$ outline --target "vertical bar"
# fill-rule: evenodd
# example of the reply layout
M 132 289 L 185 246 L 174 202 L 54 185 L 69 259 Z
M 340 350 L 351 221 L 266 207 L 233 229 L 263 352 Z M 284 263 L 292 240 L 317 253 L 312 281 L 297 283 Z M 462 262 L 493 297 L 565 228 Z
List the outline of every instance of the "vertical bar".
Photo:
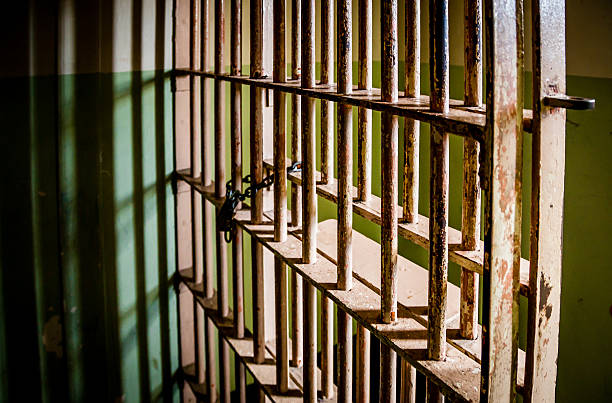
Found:
M 350 290 L 352 283 L 352 156 L 352 106 L 345 104 L 338 104 L 338 204 L 338 287 L 343 290 Z M 352 0 L 339 0 L 338 5 L 338 28 L 337 32 L 338 60 L 338 94 L 352 94 Z
M 513 362 L 515 343 L 513 339 L 515 332 L 515 294 L 516 290 L 514 271 L 515 236 L 517 148 L 517 71 L 516 6 L 514 1 L 487 0 L 485 8 L 486 12 L 487 48 L 486 56 L 487 76 L 487 121 L 485 139 L 486 170 L 485 243 L 483 275 L 483 298 L 486 302 L 483 307 L 481 383 L 481 401 L 514 401 L 516 385 L 516 361 Z
M 279 393 L 284 393 L 288 392 L 289 376 L 288 345 L 288 321 L 287 298 L 287 271 L 286 264 L 281 260 L 276 257 L 274 261 L 275 267 L 275 276 L 276 316 L 275 320 L 276 326 L 276 376 L 277 388 Z
M 322 397 L 325 399 L 331 399 L 333 396 L 333 371 L 334 367 L 333 362 L 333 340 L 334 336 L 333 331 L 333 304 L 330 299 L 321 294 L 321 378 L 321 385 Z
M 217 197 L 223 197 L 225 192 L 225 86 L 223 82 L 215 79 L 215 111 L 214 115 L 215 129 L 215 192 Z M 222 317 L 229 317 L 227 258 L 227 249 L 222 232 L 216 230 L 217 274 L 218 314 Z M 216 73 L 222 73 L 224 60 L 224 0 L 215 0 L 215 35 L 214 68 Z M 219 333 L 220 365 L 220 377 L 221 401 L 230 403 L 230 378 L 229 347 Z
M 372 112 L 369 108 L 358 107 L 358 199 L 365 202 L 369 201 L 371 194 L 371 171 L 372 149 Z M 359 52 L 358 89 L 371 91 L 372 85 L 372 4 L 371 0 L 359 0 Z M 356 361 L 357 365 L 356 376 L 356 401 L 362 403 L 369 402 L 370 394 L 369 386 L 370 382 L 370 333 L 358 324 L 357 329 L 357 354 Z
M 273 111 L 274 115 L 274 206 L 274 241 L 283 243 L 287 237 L 286 152 L 286 126 L 285 93 L 278 91 L 274 91 Z M 276 316 L 275 320 L 276 330 L 276 378 L 277 388 L 280 393 L 284 393 L 288 390 L 289 376 L 288 348 L 287 297 L 287 276 L 285 263 L 275 256 L 274 260 L 275 270 L 275 298 Z M 285 35 L 285 0 L 273 0 L 273 81 L 286 82 Z
M 358 107 L 358 168 L 357 172 L 358 180 L 358 196 L 359 200 L 366 202 L 370 199 L 371 193 L 371 171 L 372 149 L 372 112 L 369 108 Z M 359 59 L 358 82 L 358 89 L 363 90 L 371 90 L 372 86 L 372 0 L 359 0 Z
M 201 79 L 196 76 L 190 76 L 190 83 L 191 88 L 190 97 L 190 115 L 191 123 L 190 127 L 191 169 L 191 176 L 195 178 L 201 175 L 201 153 L 200 98 L 200 89 Z M 196 284 L 201 284 L 203 280 L 203 252 L 202 229 L 202 196 L 191 187 L 191 209 L 192 219 L 191 223 L 192 235 L 192 258 L 194 278 L 193 279 Z M 195 373 L 197 383 L 203 384 L 205 380 L 205 366 L 204 339 L 204 312 L 194 297 L 193 303 L 194 311 L 194 338 L 195 360 Z M 195 0 L 191 1 L 191 43 L 190 68 L 196 70 L 200 68 L 200 1 Z
M 260 364 L 264 362 L 265 356 L 264 286 L 263 246 L 252 238 L 251 247 L 252 275 L 253 319 L 254 362 Z M 259 184 L 263 178 L 263 90 L 251 85 L 250 90 L 251 101 L 250 110 L 251 121 L 250 126 L 250 170 L 252 181 Z M 258 78 L 263 76 L 263 0 L 251 0 L 250 9 L 251 14 L 250 19 L 250 40 L 251 78 Z M 263 192 L 257 192 L 252 199 L 251 210 L 251 221 L 255 224 L 261 223 L 263 219 Z
M 303 163 L 302 178 L 303 238 L 302 256 L 304 263 L 314 263 L 316 259 L 317 207 L 316 201 L 315 162 L 316 149 L 314 133 L 315 129 L 315 116 L 314 99 L 305 96 L 302 103 L 302 159 Z M 317 401 L 317 390 L 316 367 L 317 356 L 316 305 L 316 291 L 313 285 L 305 281 L 303 285 L 304 299 L 304 368 L 303 372 L 304 382 L 304 402 L 313 403 Z M 314 0 L 302 0 L 302 28 L 301 36 L 302 40 L 301 59 L 302 68 L 301 85 L 305 88 L 313 88 L 315 83 L 314 56 L 314 43 L 313 39 L 315 31 L 314 24 L 315 19 Z
M 337 212 L 338 224 L 338 266 L 337 285 L 339 289 L 350 290 L 352 286 L 352 137 L 352 106 L 344 104 L 338 104 L 338 208 Z M 338 94 L 352 94 L 352 0 L 339 0 L 337 12 L 338 80 Z M 337 309 L 338 341 L 339 346 L 338 359 L 338 382 L 338 402 L 347 402 L 352 401 L 352 320 L 346 312 Z
M 232 238 L 233 296 L 233 313 L 235 338 L 243 338 L 245 330 L 244 309 L 243 255 L 243 234 L 241 229 L 234 225 Z M 241 107 L 241 85 L 237 83 L 231 83 L 231 90 L 230 112 L 231 118 L 231 177 L 234 190 L 242 191 L 242 130 Z M 241 75 L 241 56 L 242 0 L 231 0 L 231 34 L 230 43 L 231 61 L 230 74 L 235 75 Z M 246 374 L 244 365 L 239 360 L 235 359 L 236 387 L 240 403 L 246 402 Z
M 465 136 L 464 140 L 463 171 L 462 230 L 462 250 L 475 250 L 479 249 L 480 231 L 480 213 L 481 197 L 479 177 L 479 159 L 480 147 L 478 141 Z M 464 5 L 464 41 L 465 45 L 464 102 L 466 106 L 480 107 L 482 98 L 482 70 L 481 47 L 482 5 L 480 0 L 465 0 Z M 461 275 L 460 333 L 462 337 L 469 339 L 475 339 L 478 335 L 476 331 L 478 324 L 478 287 L 479 283 L 478 274 L 462 267 Z
M 286 167 L 286 94 L 281 91 L 274 91 L 273 114 L 274 112 L 274 132 L 273 136 L 274 142 L 274 238 L 276 242 L 282 242 L 286 240 L 287 234 L 287 207 L 286 192 L 287 188 Z M 285 0 L 275 0 L 273 9 L 274 29 L 274 38 L 273 53 L 274 57 L 273 76 L 274 82 L 286 82 L 285 39 Z
M 397 317 L 397 255 L 398 243 L 397 225 L 398 219 L 396 205 L 398 197 L 398 117 L 383 111 L 382 118 L 381 143 L 381 220 L 381 257 L 382 261 L 381 282 L 381 315 L 383 323 L 393 323 Z M 397 102 L 398 96 L 398 67 L 397 0 L 393 0 L 381 3 L 382 58 L 382 67 L 381 84 L 382 100 L 388 102 Z M 381 342 L 380 401 L 396 402 L 396 353 L 389 347 Z
M 334 132 L 333 123 L 333 105 L 331 101 L 321 100 L 321 182 L 326 185 L 334 176 L 334 162 L 333 153 L 334 143 L 333 136 Z M 333 12 L 334 14 L 333 0 L 322 0 L 321 5 L 321 84 L 331 84 L 333 81 L 333 44 L 332 40 L 333 26 Z
M 561 0 L 537 0 L 532 2 L 533 44 L 532 48 L 533 90 L 533 139 L 530 259 L 530 296 L 528 302 L 528 333 L 526 377 L 527 401 L 554 401 L 557 365 L 562 263 L 562 229 L 565 159 L 565 123 L 566 113 L 564 109 L 544 106 L 542 100 L 543 96 L 562 94 L 566 92 L 565 71 L 565 2 Z
M 419 177 L 419 161 L 420 125 L 418 121 L 406 118 L 404 128 L 404 160 L 403 201 L 403 214 L 402 221 L 409 223 L 414 223 L 418 222 Z M 405 9 L 405 34 L 406 38 L 405 55 L 405 96 L 413 98 L 420 98 L 420 0 L 406 0 Z
M 358 325 L 357 328 L 357 343 L 358 347 L 357 349 L 356 370 L 357 374 L 356 387 L 356 399 L 357 403 L 368 403 L 370 400 L 370 368 L 371 338 L 370 332 L 362 326 Z
M 446 355 L 446 321 L 448 258 L 448 236 L 447 232 L 448 210 L 448 195 L 449 135 L 442 130 L 432 125 L 431 130 L 431 142 L 430 215 L 429 297 L 428 306 L 428 355 L 431 360 L 444 360 Z M 448 0 L 430 0 L 430 65 L 431 109 L 436 112 L 447 113 L 449 102 L 448 88 L 449 78 L 448 66 L 449 60 L 448 37 Z
M 400 394 L 400 403 L 416 403 L 416 372 L 415 368 L 410 365 L 406 360 L 402 360 L 401 365 L 401 378 L 402 380 Z
M 315 114 L 314 99 L 305 96 L 302 103 L 302 140 L 303 182 L 302 186 L 303 218 L 303 242 L 302 257 L 305 263 L 314 263 L 316 259 L 317 209 L 316 198 L 316 182 L 315 178 L 316 160 L 316 146 L 314 133 L 315 129 Z M 303 88 L 313 88 L 315 83 L 314 52 L 315 16 L 313 0 L 302 0 L 302 69 L 301 84 Z
M 307 403 L 317 403 L 317 384 L 316 371 L 317 349 L 316 343 L 317 341 L 317 323 L 316 312 L 317 314 L 316 289 L 309 281 L 304 281 L 304 304 L 305 308 L 304 317 L 304 376 L 303 401 Z
M 303 302 L 302 279 L 295 270 L 291 270 L 292 322 L 292 365 L 296 367 L 301 367 L 302 363 L 302 357 L 303 333 L 302 329 L 303 321 Z M 301 0 L 294 0 L 292 7 L 292 51 L 291 55 L 292 71 L 292 79 L 296 80 L 301 78 Z M 301 97 L 296 94 L 292 94 L 292 115 L 291 138 L 291 159 L 293 163 L 301 160 Z M 291 189 L 291 223 L 293 227 L 298 227 L 302 226 L 301 187 L 292 182 Z

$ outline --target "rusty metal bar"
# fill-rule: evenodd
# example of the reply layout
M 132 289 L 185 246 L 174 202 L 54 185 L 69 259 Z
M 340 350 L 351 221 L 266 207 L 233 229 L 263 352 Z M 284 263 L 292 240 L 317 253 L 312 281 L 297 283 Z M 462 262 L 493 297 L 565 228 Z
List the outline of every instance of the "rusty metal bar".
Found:
M 317 306 L 316 289 L 309 281 L 304 281 L 304 305 L 305 309 L 304 316 L 304 364 L 303 377 L 304 381 L 303 386 L 303 401 L 309 403 L 317 403 L 317 381 L 316 372 L 317 350 Z
M 393 323 L 397 318 L 397 268 L 398 236 L 397 229 L 398 217 L 396 205 L 398 194 L 398 121 L 397 116 L 384 112 L 382 116 L 381 141 L 381 267 L 381 316 L 383 323 Z M 398 96 L 398 67 L 397 0 L 393 0 L 381 3 L 381 30 L 383 39 L 381 89 L 383 101 L 392 102 L 397 102 Z M 380 401 L 396 402 L 396 353 L 387 346 L 381 345 Z
M 334 70 L 333 59 L 333 15 L 334 13 L 333 0 L 322 0 L 321 5 L 321 84 L 329 84 L 333 82 L 333 74 Z M 321 180 L 324 184 L 329 183 L 329 180 L 334 177 L 334 160 L 333 151 L 334 147 L 333 106 L 332 102 L 323 100 L 321 102 Z
M 429 293 L 428 312 L 428 355 L 431 360 L 444 360 L 446 355 L 446 319 L 448 260 L 448 236 L 447 232 L 448 214 L 448 194 L 449 134 L 437 127 L 431 126 L 431 134 L 430 215 Z M 430 0 L 430 72 L 431 104 L 432 110 L 443 113 L 447 112 L 449 108 L 448 88 L 449 78 L 448 66 L 449 62 L 448 35 L 448 0 Z
M 276 316 L 275 320 L 276 330 L 276 385 L 279 393 L 287 393 L 289 384 L 289 369 L 288 346 L 288 320 L 287 297 L 287 271 L 286 264 L 281 260 L 276 257 L 274 261 L 275 269 L 275 312 Z
M 414 223 L 418 222 L 419 178 L 419 155 L 420 133 L 420 123 L 416 120 L 404 118 L 404 153 L 403 208 L 402 221 L 406 223 Z M 406 0 L 405 9 L 405 92 L 405 97 L 420 98 L 420 0 Z
M 483 275 L 483 310 L 481 376 L 481 401 L 514 401 L 516 390 L 516 361 L 513 362 L 515 343 L 514 336 L 516 323 L 515 308 L 517 286 L 514 272 L 515 236 L 517 148 L 517 66 L 516 62 L 517 50 L 516 3 L 498 0 L 488 0 L 485 4 L 487 37 L 486 42 L 487 92 L 487 130 L 483 146 L 486 157 L 486 177 L 485 230 L 485 255 Z
M 274 238 L 276 242 L 284 242 L 287 237 L 287 189 L 286 166 L 286 94 L 280 91 L 274 91 L 273 109 L 274 119 L 273 147 L 274 155 Z M 286 264 L 278 257 L 274 257 L 275 275 L 275 293 L 276 365 L 276 384 L 279 392 L 284 393 L 288 390 L 289 378 L 287 302 L 287 277 Z M 285 35 L 285 0 L 274 0 L 273 5 L 273 81 L 286 82 Z
M 302 254 L 303 259 L 305 263 L 314 263 L 316 256 L 317 213 L 316 194 L 316 185 L 315 176 L 316 168 L 315 115 L 314 99 L 306 96 L 302 101 L 302 171 L 303 179 L 302 189 L 303 215 L 303 232 L 304 236 Z M 314 2 L 310 0 L 302 0 L 302 68 L 301 85 L 305 88 L 314 88 L 315 80 L 314 39 L 315 27 Z
M 321 387 L 322 397 L 325 399 L 330 399 L 334 396 L 333 383 L 333 371 L 334 367 L 333 362 L 333 344 L 334 340 L 333 327 L 333 304 L 331 300 L 322 294 L 321 295 Z
M 462 250 L 478 250 L 480 242 L 480 215 L 481 195 L 479 177 L 479 162 L 480 146 L 478 142 L 470 138 L 464 138 L 463 151 L 463 189 L 462 212 Z M 464 5 L 464 41 L 465 45 L 464 100 L 465 106 L 480 107 L 482 98 L 482 66 L 481 47 L 482 5 L 481 0 L 465 0 Z M 477 274 L 462 267 L 461 275 L 460 333 L 462 337 L 469 339 L 475 339 L 478 335 L 476 331 L 478 324 L 478 294 L 479 279 Z
M 566 88 L 565 73 L 565 2 L 560 0 L 534 0 L 532 4 L 532 19 L 533 125 L 531 216 L 530 263 L 530 296 L 528 300 L 528 330 L 526 376 L 526 401 L 554 401 L 556 383 L 561 286 L 564 178 L 565 166 L 565 110 L 544 104 L 544 96 L 565 95 Z
M 344 290 L 350 290 L 352 286 L 352 144 L 353 131 L 352 126 L 352 106 L 344 104 L 338 104 L 338 191 L 337 214 L 337 288 Z M 352 87 L 352 0 L 339 0 L 337 7 L 337 36 L 338 92 L 342 94 L 351 94 Z M 352 401 L 352 321 L 349 315 L 345 312 L 338 310 L 337 315 L 338 337 L 338 402 L 347 402 Z
M 371 175 L 372 153 L 372 112 L 369 108 L 358 107 L 358 168 L 357 172 L 358 182 L 358 196 L 359 200 L 366 202 L 370 199 L 371 193 Z M 372 0 L 359 0 L 359 54 L 358 89 L 363 90 L 370 90 L 372 87 Z
M 400 402 L 403 403 L 416 403 L 416 369 L 412 366 L 406 361 L 402 359 L 401 366 L 401 379 Z
M 294 270 L 291 270 L 291 288 L 292 330 L 292 360 L 291 364 L 296 367 L 302 367 L 303 333 L 303 302 L 302 279 Z M 294 0 L 292 7 L 292 12 L 291 16 L 292 24 L 292 45 L 291 49 L 292 79 L 301 79 L 301 0 Z M 301 160 L 301 96 L 297 94 L 292 94 L 291 150 L 291 159 L 293 163 L 297 162 Z M 302 218 L 301 187 L 292 182 L 291 187 L 291 226 L 298 227 L 302 226 Z
M 357 329 L 357 340 L 356 375 L 356 403 L 368 403 L 370 400 L 370 375 L 371 371 L 370 366 L 371 338 L 370 332 L 362 326 L 358 324 Z
M 352 111 L 351 105 L 339 104 L 338 109 L 338 199 L 337 205 L 338 227 L 338 288 L 345 290 L 350 290 L 352 282 L 352 196 L 351 192 L 352 180 Z M 350 94 L 352 90 L 352 0 L 339 0 L 338 5 L 338 28 L 337 32 L 338 60 L 338 93 Z
M 225 193 L 225 84 L 215 79 L 215 110 L 214 114 L 215 134 L 215 193 L 217 197 L 223 197 Z M 217 262 L 217 298 L 218 314 L 222 317 L 228 317 L 230 312 L 229 308 L 228 293 L 227 249 L 222 232 L 217 230 L 216 242 Z M 215 73 L 222 73 L 224 61 L 224 29 L 225 25 L 224 8 L 224 0 L 215 0 L 215 40 L 214 67 Z M 229 347 L 220 334 L 219 337 L 220 361 L 219 362 L 221 401 L 230 403 L 230 374 Z
M 263 364 L 265 357 L 265 329 L 264 306 L 264 285 L 263 246 L 252 238 L 251 249 L 252 275 L 253 319 L 254 362 Z M 250 173 L 253 183 L 260 183 L 263 178 L 263 89 L 251 86 L 250 91 L 251 104 L 250 109 Z M 250 43 L 251 77 L 261 77 L 263 73 L 263 0 L 251 0 L 250 9 Z M 251 201 L 251 221 L 255 224 L 263 222 L 263 192 L 256 192 Z

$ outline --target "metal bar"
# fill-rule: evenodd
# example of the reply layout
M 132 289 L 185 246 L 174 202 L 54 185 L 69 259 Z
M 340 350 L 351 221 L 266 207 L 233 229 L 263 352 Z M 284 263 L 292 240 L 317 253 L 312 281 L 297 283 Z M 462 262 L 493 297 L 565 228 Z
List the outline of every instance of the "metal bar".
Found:
M 516 2 L 497 0 L 488 0 L 485 4 L 487 37 L 486 41 L 487 91 L 487 133 L 484 145 L 487 166 L 486 175 L 485 229 L 485 255 L 483 275 L 483 310 L 481 376 L 481 401 L 514 401 L 516 389 L 516 361 L 513 362 L 515 344 L 514 335 L 516 323 L 515 309 L 516 291 L 514 271 L 515 237 L 517 146 L 517 63 Z
M 333 327 L 333 303 L 329 298 L 321 294 L 321 387 L 322 397 L 325 399 L 330 399 L 334 396 L 333 383 L 334 382 L 333 375 L 334 370 L 333 359 L 333 344 L 334 340 Z
M 302 253 L 304 263 L 314 263 L 316 255 L 317 214 L 315 173 L 316 169 L 315 116 L 314 98 L 306 97 L 302 101 L 302 144 L 303 178 L 302 189 L 303 227 L 304 239 Z M 302 68 L 301 85 L 305 88 L 311 88 L 315 85 L 314 35 L 315 31 L 314 24 L 315 18 L 313 0 L 302 0 Z
M 263 257 L 263 246 L 252 238 L 251 248 L 253 311 L 253 323 L 254 359 L 255 363 L 263 363 L 265 358 L 264 278 Z M 253 183 L 261 183 L 263 176 L 263 89 L 251 86 L 250 91 L 251 104 L 250 109 L 250 173 Z M 263 73 L 263 0 L 251 0 L 250 9 L 251 14 L 250 19 L 250 41 L 251 77 L 261 77 Z M 263 219 L 263 192 L 256 192 L 251 201 L 251 221 L 255 224 L 261 223 Z
M 401 364 L 401 379 L 400 402 L 403 403 L 416 403 L 416 369 L 412 366 L 406 361 L 402 359 Z
M 371 371 L 370 366 L 371 340 L 371 336 L 369 331 L 359 324 L 357 326 L 357 346 L 356 369 L 356 399 L 357 403 L 368 403 L 370 400 L 370 375 Z
M 338 357 L 338 402 L 352 402 L 352 344 L 352 319 L 350 315 L 343 311 L 339 310 L 337 311 L 338 341 L 339 348 Z
M 274 119 L 273 147 L 274 155 L 274 235 L 275 241 L 280 242 L 285 241 L 287 234 L 287 204 L 286 155 L 286 94 L 280 91 L 274 91 L 273 109 Z M 274 62 L 273 69 L 273 80 L 276 82 L 286 82 L 285 37 L 285 0 L 274 0 L 273 17 L 274 34 L 273 55 Z
M 190 129 L 190 140 L 191 158 L 190 162 L 191 176 L 196 177 L 200 176 L 201 166 L 201 134 L 200 85 L 203 78 L 190 76 L 190 118 L 191 122 Z M 199 284 L 203 282 L 203 257 L 202 222 L 202 196 L 192 188 L 191 195 L 192 264 L 195 282 Z M 193 303 L 194 313 L 194 339 L 195 361 L 195 375 L 197 384 L 203 384 L 205 380 L 205 352 L 203 343 L 205 339 L 204 333 L 205 321 L 204 312 L 194 299 Z M 194 69 L 200 69 L 200 3 L 192 0 L 191 7 L 190 67 Z
M 285 263 L 281 260 L 275 257 L 275 304 L 276 308 L 275 310 L 276 316 L 275 320 L 276 328 L 276 385 L 279 393 L 287 393 L 289 385 L 289 369 L 288 346 L 288 320 L 287 297 L 287 269 Z
M 405 118 L 404 123 L 404 172 L 403 187 L 403 212 L 402 221 L 406 223 L 418 223 L 419 177 L 419 155 L 420 133 L 420 123 L 416 120 Z M 404 93 L 405 97 L 420 98 L 420 0 L 406 0 L 405 9 L 405 38 L 406 42 L 405 49 L 405 80 L 406 84 Z
M 462 217 L 462 250 L 478 250 L 480 242 L 480 217 L 481 195 L 479 177 L 479 162 L 480 146 L 478 142 L 470 138 L 465 138 L 463 146 L 463 184 Z M 464 5 L 464 41 L 465 45 L 464 102 L 466 106 L 480 107 L 482 98 L 482 67 L 481 46 L 482 6 L 481 0 L 465 0 Z M 462 337 L 469 339 L 475 339 L 478 335 L 476 330 L 478 326 L 478 291 L 479 279 L 477 274 L 470 270 L 462 268 L 461 276 L 460 332 Z
M 534 109 L 533 131 L 530 259 L 530 295 L 528 303 L 528 329 L 526 379 L 526 401 L 554 401 L 557 367 L 562 262 L 563 206 L 565 162 L 565 109 L 543 103 L 544 97 L 566 94 L 565 70 L 565 2 L 560 0 L 538 0 L 532 2 L 532 41 L 533 101 Z
M 304 281 L 304 304 L 305 308 L 304 317 L 304 367 L 303 376 L 304 380 L 303 389 L 303 401 L 309 403 L 317 403 L 317 384 L 316 371 L 317 349 L 317 323 L 316 312 L 317 314 L 316 290 L 311 283 Z
M 293 270 L 291 270 L 291 288 L 292 330 L 292 360 L 291 364 L 296 367 L 302 367 L 303 333 L 303 303 L 302 278 Z M 295 0 L 292 4 L 292 45 L 291 49 L 292 79 L 299 79 L 301 75 L 301 0 Z M 292 94 L 291 150 L 291 159 L 294 163 L 301 160 L 301 96 L 296 94 Z M 302 227 L 302 218 L 301 187 L 292 182 L 291 187 L 291 224 L 295 227 Z
M 384 112 L 382 116 L 381 139 L 381 259 L 381 316 L 383 323 L 393 323 L 397 318 L 397 262 L 398 240 L 397 226 L 398 220 L 396 204 L 398 196 L 398 120 L 397 116 Z M 396 0 L 381 3 L 381 29 L 383 38 L 381 88 L 382 100 L 393 103 L 398 100 L 398 83 L 397 4 Z M 381 346 L 380 397 L 382 401 L 396 402 L 396 353 L 387 346 Z
M 358 182 L 358 196 L 359 200 L 366 202 L 370 199 L 371 193 L 372 134 L 372 110 L 361 107 L 358 110 L 358 168 L 357 172 Z M 372 0 L 359 0 L 359 54 L 358 89 L 369 90 L 372 88 Z
M 337 286 L 343 290 L 350 290 L 352 282 L 352 195 L 351 191 L 352 183 L 352 107 L 341 103 L 338 107 L 338 199 L 337 206 L 338 228 L 338 269 Z M 337 17 L 338 75 L 338 92 L 344 94 L 350 94 L 352 90 L 352 0 L 339 0 L 338 5 Z
M 449 134 L 437 127 L 431 126 L 431 143 L 430 150 L 431 154 L 430 201 L 430 218 L 429 291 L 428 314 L 428 355 L 431 360 L 444 360 L 446 355 L 446 321 L 448 258 L 448 236 L 447 232 L 448 212 L 448 192 Z M 430 0 L 430 67 L 431 104 L 432 110 L 443 113 L 447 112 L 449 108 L 448 88 L 449 78 L 448 66 L 449 60 L 448 37 L 448 0 Z
M 333 60 L 333 15 L 334 13 L 333 0 L 322 0 L 321 5 L 321 84 L 329 84 L 333 82 L 333 73 L 334 69 Z M 334 162 L 333 151 L 334 147 L 333 106 L 331 102 L 325 100 L 321 102 L 321 180 L 324 184 L 329 183 L 329 179 L 334 177 Z

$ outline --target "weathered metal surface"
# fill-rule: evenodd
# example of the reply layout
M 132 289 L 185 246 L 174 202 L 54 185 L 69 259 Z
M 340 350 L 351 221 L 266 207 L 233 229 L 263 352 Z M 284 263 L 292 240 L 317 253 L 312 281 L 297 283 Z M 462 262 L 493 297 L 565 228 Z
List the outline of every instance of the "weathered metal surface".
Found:
M 287 234 L 287 191 L 286 168 L 286 93 L 279 91 L 274 91 L 273 100 L 273 119 L 274 131 L 273 135 L 274 172 L 274 236 L 276 241 L 285 241 Z M 273 78 L 275 82 L 286 82 L 286 64 L 285 55 L 286 51 L 285 38 L 285 0 L 274 0 L 273 23 Z
M 370 361 L 371 347 L 371 339 L 370 332 L 358 324 L 357 327 L 356 370 L 356 388 L 355 399 L 357 403 L 366 403 L 370 402 L 370 386 L 371 366 Z
M 265 354 L 264 279 L 263 256 L 263 246 L 253 239 L 251 245 L 253 316 L 253 340 L 254 362 L 258 364 L 264 363 Z M 260 183 L 263 178 L 263 89 L 250 86 L 250 93 L 250 174 L 253 182 Z M 262 77 L 263 71 L 263 0 L 251 0 L 250 9 L 250 45 L 251 77 Z M 257 192 L 251 200 L 251 219 L 254 224 L 261 223 L 263 216 L 263 192 Z
M 397 232 L 398 215 L 396 204 L 398 193 L 398 121 L 397 116 L 384 112 L 382 116 L 381 141 L 381 246 L 382 256 L 381 285 L 382 310 L 381 315 L 383 323 L 393 323 L 397 317 Z M 383 38 L 382 61 L 382 100 L 391 103 L 396 102 L 398 98 L 398 56 L 397 33 L 397 1 L 392 1 L 382 3 L 381 14 L 381 26 Z M 395 385 L 395 374 L 383 374 L 384 378 L 392 378 Z
M 309 282 L 304 282 L 304 304 L 305 308 L 304 317 L 304 386 L 303 392 L 304 402 L 313 403 L 317 403 L 317 380 L 316 375 L 317 345 L 317 310 L 316 288 Z
M 526 401 L 538 402 L 554 401 L 556 383 L 562 267 L 562 237 L 565 158 L 565 110 L 544 105 L 543 97 L 564 94 L 566 90 L 565 53 L 565 2 L 561 0 L 541 0 L 532 2 L 532 37 L 533 103 L 534 107 L 533 120 L 531 219 L 530 260 L 531 271 L 528 316 L 528 336 L 526 378 Z
M 352 365 L 353 361 L 352 356 L 352 319 L 350 315 L 342 310 L 337 310 L 338 342 L 339 349 L 338 354 L 338 402 L 347 403 L 352 401 L 352 386 L 353 382 L 352 375 Z
M 276 347 L 276 384 L 279 393 L 287 393 L 289 386 L 289 367 L 288 344 L 288 328 L 287 273 L 287 268 L 284 262 L 276 256 L 274 260 L 275 274 L 275 316 L 276 339 L 275 343 Z
M 448 132 L 466 137 L 471 137 L 482 142 L 484 138 L 484 129 L 486 118 L 484 108 L 475 108 L 465 107 L 462 100 L 451 100 L 449 104 L 450 108 L 445 114 L 431 110 L 429 97 L 424 95 L 417 98 L 411 98 L 403 97 L 403 91 L 399 93 L 400 99 L 392 104 L 381 100 L 380 90 L 376 88 L 368 91 L 355 88 L 350 95 L 339 94 L 335 84 L 318 84 L 309 89 L 302 88 L 299 81 L 291 80 L 285 83 L 274 83 L 271 78 L 255 79 L 244 76 L 233 76 L 226 74 L 217 74 L 213 72 L 192 71 L 188 69 L 177 69 L 175 73 L 188 75 L 192 74 L 217 79 L 222 81 L 237 82 L 247 85 L 270 89 L 275 89 L 304 96 L 362 107 L 383 112 L 384 111 L 401 117 L 405 117 L 438 126 Z M 531 110 L 524 110 L 523 130 L 530 133 L 532 124 Z
M 387 345 L 381 343 L 380 348 L 380 358 L 381 362 L 380 375 L 380 401 L 383 402 L 395 403 L 397 394 L 396 391 L 397 353 Z
M 448 258 L 448 234 L 447 230 L 448 214 L 448 196 L 449 134 L 439 127 L 432 126 L 430 133 L 430 212 L 429 231 L 430 237 L 429 270 L 428 334 L 428 357 L 433 360 L 444 360 L 446 356 L 446 321 Z M 432 110 L 446 114 L 449 110 L 449 73 L 448 69 L 449 59 L 448 36 L 448 0 L 430 0 L 430 86 Z
M 410 119 L 404 119 L 404 149 L 403 212 L 402 222 L 416 223 L 418 219 L 419 179 L 419 161 L 420 125 L 418 121 Z M 414 0 L 407 0 L 405 6 L 405 44 L 405 80 L 406 84 L 404 95 L 407 97 L 416 98 L 420 97 L 420 1 Z
M 480 213 L 481 197 L 479 177 L 479 160 L 480 146 L 478 142 L 465 137 L 463 147 L 463 187 L 462 210 L 462 249 L 469 250 L 474 250 L 479 246 L 480 234 Z M 465 42 L 464 99 L 465 105 L 477 107 L 481 105 L 482 93 L 482 55 L 481 46 L 482 7 L 481 0 L 469 0 L 464 2 L 464 44 Z M 475 339 L 477 335 L 475 330 L 478 324 L 478 291 L 479 279 L 475 273 L 467 269 L 461 269 L 461 287 L 462 291 L 460 327 L 462 336 L 469 339 Z
M 416 372 L 415 368 L 410 365 L 407 361 L 403 360 L 401 362 L 401 382 L 400 399 L 400 403 L 416 403 Z
M 483 309 L 481 383 L 481 401 L 514 401 L 516 385 L 515 357 L 514 327 L 519 325 L 515 321 L 515 278 L 513 274 L 515 246 L 516 183 L 517 141 L 517 42 L 515 2 L 488 0 L 485 4 L 486 31 L 490 33 L 486 38 L 487 94 L 487 136 L 483 147 L 485 155 L 486 198 L 485 209 L 485 247 L 483 293 Z
M 333 388 L 334 380 L 333 373 L 334 373 L 333 350 L 334 341 L 333 312 L 333 304 L 331 300 L 322 294 L 321 297 L 321 385 L 322 397 L 326 399 L 332 398 L 334 390 Z
M 372 133 L 372 111 L 361 106 L 358 110 L 358 167 L 357 171 L 358 191 L 358 199 L 364 201 L 368 201 L 371 195 Z M 368 90 L 372 88 L 372 4 L 371 0 L 359 0 L 359 39 L 358 56 L 359 60 L 358 81 L 358 89 L 363 90 Z
M 321 5 L 321 78 L 320 83 L 328 87 L 333 81 L 333 74 L 334 70 L 333 59 L 333 17 L 334 13 L 333 0 L 322 0 Z M 334 177 L 334 147 L 333 106 L 331 102 L 323 100 L 321 102 L 321 170 L 322 174 L 321 181 L 326 184 L 329 179 Z
M 338 220 L 338 256 L 338 287 L 343 290 L 350 289 L 352 280 L 352 196 L 350 192 L 352 185 L 352 106 L 340 104 L 338 108 L 338 206 L 337 212 Z M 352 0 L 339 0 L 337 16 L 338 76 L 338 92 L 345 94 L 352 93 Z M 339 389 L 344 389 L 342 384 Z
M 302 246 L 302 257 L 306 263 L 313 263 L 316 258 L 317 211 L 315 174 L 316 168 L 315 110 L 314 99 L 305 96 L 302 101 L 302 172 L 304 180 L 302 184 L 302 198 L 304 242 Z M 314 23 L 315 17 L 313 0 L 302 0 L 302 72 L 301 83 L 302 87 L 309 88 L 313 87 L 315 79 L 314 40 Z

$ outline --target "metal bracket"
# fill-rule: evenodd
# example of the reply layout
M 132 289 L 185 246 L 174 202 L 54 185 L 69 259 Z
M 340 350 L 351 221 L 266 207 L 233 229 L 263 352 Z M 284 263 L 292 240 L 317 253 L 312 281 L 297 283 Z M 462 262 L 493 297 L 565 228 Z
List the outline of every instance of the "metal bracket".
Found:
M 562 108 L 576 110 L 593 110 L 595 107 L 595 99 L 589 98 L 571 96 L 560 94 L 559 95 L 549 96 L 545 96 L 543 99 L 543 104 L 547 106 L 552 107 Z

